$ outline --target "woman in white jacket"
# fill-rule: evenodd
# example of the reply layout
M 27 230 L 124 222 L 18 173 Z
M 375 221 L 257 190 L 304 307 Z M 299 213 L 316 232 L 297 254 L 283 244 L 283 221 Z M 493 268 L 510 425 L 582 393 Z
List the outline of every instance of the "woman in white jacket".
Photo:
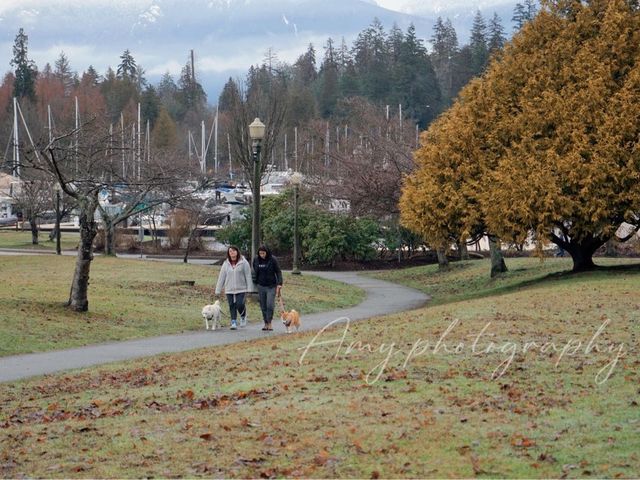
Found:
M 237 314 L 240 314 L 240 327 L 246 326 L 246 310 L 245 299 L 246 293 L 254 291 L 250 266 L 248 262 L 240 253 L 239 249 L 234 246 L 230 246 L 227 251 L 227 258 L 224 262 L 221 268 L 215 289 L 215 296 L 219 296 L 223 291 L 226 295 L 230 311 L 231 325 L 232 330 L 237 329 Z

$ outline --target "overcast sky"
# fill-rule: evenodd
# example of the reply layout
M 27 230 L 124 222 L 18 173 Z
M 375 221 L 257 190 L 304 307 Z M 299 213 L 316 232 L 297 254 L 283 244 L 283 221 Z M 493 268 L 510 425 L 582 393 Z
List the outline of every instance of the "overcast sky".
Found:
M 152 17 L 156 9 L 162 18 L 162 13 L 156 5 L 163 5 L 162 0 L 0 0 L 0 75 L 8 71 L 14 39 L 18 27 L 24 27 L 29 37 L 29 55 L 42 69 L 47 62 L 52 64 L 63 50 L 70 60 L 72 69 L 82 72 L 91 64 L 102 74 L 108 66 L 115 66 L 124 47 L 117 42 L 122 39 L 117 35 L 111 39 L 102 36 L 99 40 L 83 38 L 80 42 L 72 36 L 83 28 L 66 28 L 64 23 L 70 19 L 55 18 L 46 28 L 47 32 L 53 32 L 46 39 L 36 25 L 42 25 L 43 12 L 47 10 L 55 16 L 66 11 L 65 6 L 72 7 L 69 11 L 76 22 L 87 24 L 89 19 L 83 17 L 84 11 L 96 11 L 94 7 L 101 7 L 100 16 L 113 12 L 131 12 L 131 18 Z M 254 48 L 252 44 L 243 43 L 243 37 L 238 30 L 238 36 L 229 35 L 229 43 L 204 41 L 196 45 L 196 66 L 212 84 L 208 87 L 213 91 L 217 88 L 212 77 L 219 75 L 218 83 L 258 62 L 263 58 L 266 47 Z M 457 16 L 466 16 L 466 23 L 479 8 L 488 19 L 495 8 L 508 6 L 508 13 L 518 0 L 363 0 L 369 3 L 391 10 L 429 19 L 419 32 L 423 39 L 429 39 L 431 23 L 438 15 L 450 17 L 456 25 Z M 181 44 L 182 35 L 159 47 L 155 45 L 127 44 L 139 64 L 144 67 L 148 78 L 152 81 L 167 71 L 176 77 L 186 62 L 189 48 L 194 48 L 193 43 Z M 296 32 L 294 41 L 288 36 L 285 43 L 278 43 L 278 37 L 266 37 L 266 42 L 271 42 L 280 60 L 292 62 L 311 42 L 320 53 L 328 35 L 319 24 L 317 31 Z M 268 9 L 273 2 L 269 0 L 206 0 L 204 4 L 210 7 L 221 5 L 226 7 L 232 4 L 231 11 L 258 5 Z M 166 4 L 172 8 L 191 5 L 191 0 L 174 0 Z M 459 32 L 459 39 L 463 42 L 469 28 L 466 24 Z M 325 5 L 327 0 L 311 0 L 317 1 L 317 5 Z M 98 24 L 107 24 L 99 17 Z M 503 20 L 507 22 L 507 15 L 503 14 Z
M 479 8 L 482 10 L 489 10 L 497 6 L 510 4 L 515 6 L 516 0 L 364 0 L 370 3 L 375 3 L 388 9 L 410 13 L 437 13 L 442 11 L 466 8 Z M 60 4 L 83 5 L 102 5 L 125 4 L 129 5 L 134 4 L 149 5 L 153 3 L 153 0 L 56 0 Z M 46 4 L 50 4 L 52 0 L 0 0 L 0 15 L 5 11 L 20 8 L 26 9 L 33 8 Z M 269 0 L 244 0 L 248 3 L 255 1 L 260 1 L 267 4 Z M 211 0 L 215 3 L 227 3 L 227 0 Z M 188 0 L 185 0 L 185 4 L 188 4 Z

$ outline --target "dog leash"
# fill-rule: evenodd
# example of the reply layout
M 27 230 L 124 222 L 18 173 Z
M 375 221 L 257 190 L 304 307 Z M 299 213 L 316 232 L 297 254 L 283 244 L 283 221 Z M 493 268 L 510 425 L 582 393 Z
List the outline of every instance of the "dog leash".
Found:
M 282 295 L 281 296 L 280 294 L 279 299 L 281 310 L 282 313 L 286 312 L 286 311 Z M 287 328 L 291 325 L 291 320 L 288 320 L 284 322 L 284 323 Z

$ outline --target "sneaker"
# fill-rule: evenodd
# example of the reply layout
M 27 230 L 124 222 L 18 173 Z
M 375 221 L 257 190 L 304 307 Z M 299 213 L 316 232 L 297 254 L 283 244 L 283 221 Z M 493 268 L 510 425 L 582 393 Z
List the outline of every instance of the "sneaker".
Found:
M 247 323 L 247 319 L 246 316 L 240 318 L 240 327 L 246 327 Z
M 230 328 L 231 330 L 235 330 L 237 329 L 237 325 L 235 320 L 234 319 L 231 323 L 231 327 Z

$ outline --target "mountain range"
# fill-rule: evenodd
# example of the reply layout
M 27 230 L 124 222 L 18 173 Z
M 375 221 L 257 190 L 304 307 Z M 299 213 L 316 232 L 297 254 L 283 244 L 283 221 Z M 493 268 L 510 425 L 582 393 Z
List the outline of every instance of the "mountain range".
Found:
M 510 20 L 514 3 L 506 0 L 480 1 L 362 0 L 182 0 L 83 0 L 3 0 L 0 6 L 0 64 L 9 72 L 13 43 L 19 27 L 23 27 L 29 38 L 29 55 L 41 70 L 47 62 L 53 64 L 63 50 L 73 69 L 82 72 L 91 64 L 102 74 L 110 66 L 115 69 L 124 50 L 128 48 L 138 64 L 144 68 L 146 78 L 154 84 L 165 71 L 177 78 L 181 69 L 188 61 L 191 48 L 195 53 L 196 76 L 213 103 L 227 78 L 244 75 L 250 65 L 260 64 L 269 49 L 282 61 L 293 62 L 312 42 L 320 63 L 327 38 L 331 37 L 339 44 L 343 36 L 349 46 L 357 34 L 378 18 L 388 31 L 395 22 L 403 31 L 413 23 L 419 37 L 428 42 L 437 16 L 450 17 L 462 42 L 466 42 L 474 14 L 479 8 L 488 20 L 495 10 L 502 18 L 507 32 L 511 31 Z

